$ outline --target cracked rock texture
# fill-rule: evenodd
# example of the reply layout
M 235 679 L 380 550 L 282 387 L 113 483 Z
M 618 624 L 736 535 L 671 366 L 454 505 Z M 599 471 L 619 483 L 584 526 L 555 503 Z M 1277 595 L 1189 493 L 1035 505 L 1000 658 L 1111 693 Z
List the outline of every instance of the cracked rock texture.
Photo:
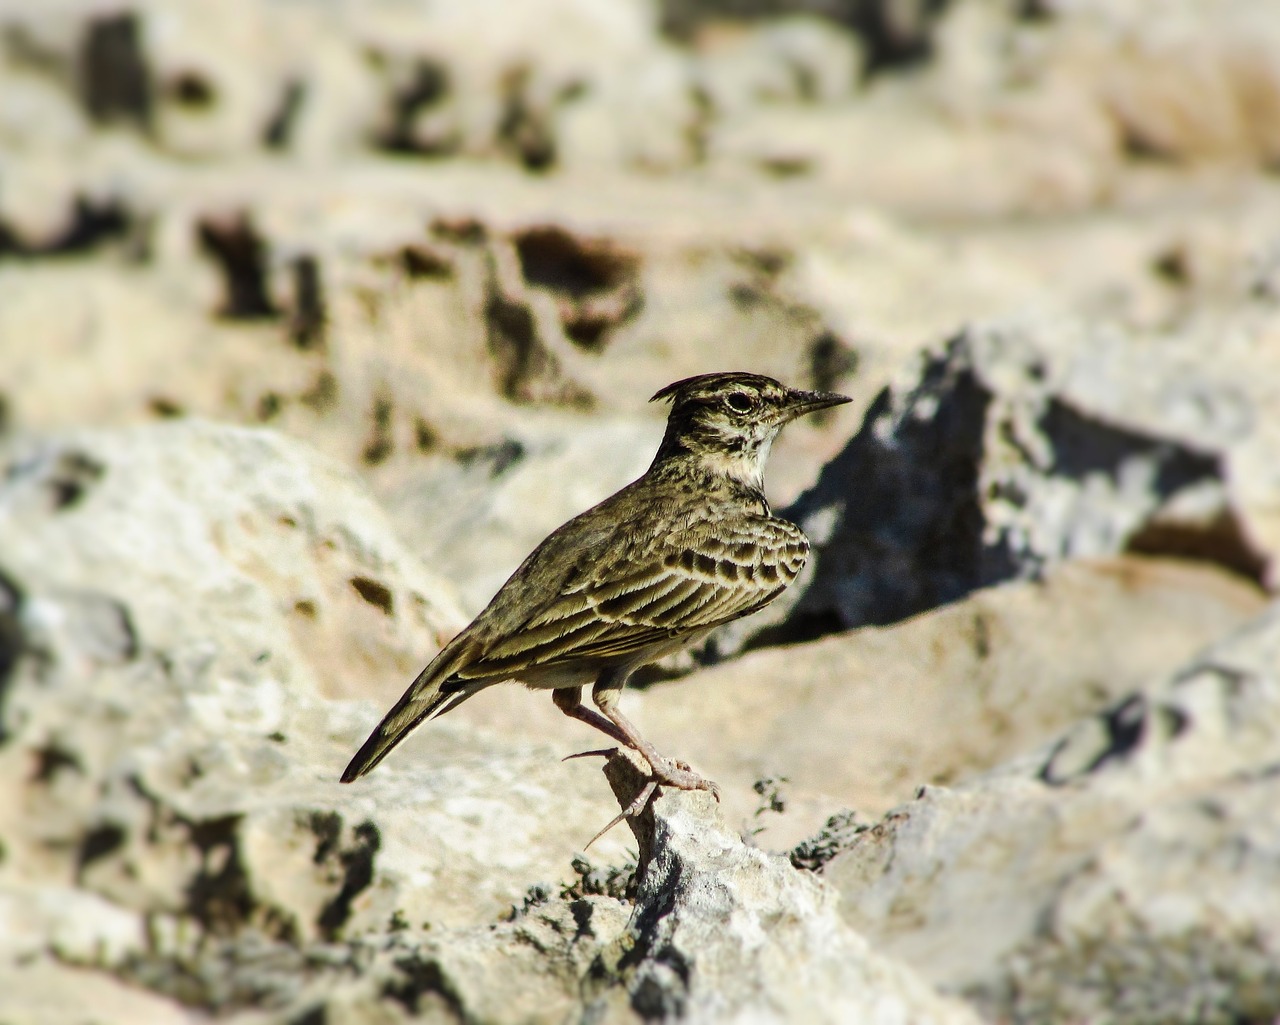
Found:
M 1276 673 L 1280 530 L 1280 26 L 1272 0 L 759 0 L 523 0 L 519 3 L 0 1 L 0 1021 L 8 1025 L 234 1022 L 238 1025 L 719 1022 L 1264 1022 L 1280 1018 Z M 661 750 L 719 781 L 723 798 L 662 792 L 639 817 L 580 849 L 638 790 L 633 764 L 561 758 L 602 744 L 540 693 L 495 686 L 417 733 L 369 778 L 341 787 L 336 776 L 380 714 L 546 533 L 644 471 L 663 428 L 655 390 L 691 373 L 749 369 L 855 400 L 787 428 L 771 455 L 768 498 L 814 540 L 807 574 L 776 604 L 639 676 L 623 705 Z

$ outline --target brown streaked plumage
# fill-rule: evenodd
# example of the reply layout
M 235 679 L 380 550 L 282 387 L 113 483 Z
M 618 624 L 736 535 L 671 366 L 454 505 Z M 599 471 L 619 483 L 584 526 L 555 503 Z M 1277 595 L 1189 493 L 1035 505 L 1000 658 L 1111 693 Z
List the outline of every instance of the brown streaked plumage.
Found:
M 672 383 L 653 397 L 672 401 L 666 432 L 653 463 L 641 478 L 554 531 L 531 553 L 474 621 L 453 639 L 420 674 L 355 755 L 341 778 L 347 783 L 370 771 L 420 722 L 448 711 L 488 685 L 510 680 L 552 691 L 557 707 L 641 753 L 652 766 L 653 784 L 716 791 L 716 787 L 683 764 L 661 757 L 617 708 L 620 692 L 632 671 L 701 640 L 715 627 L 765 607 L 793 581 L 805 563 L 809 543 L 798 526 L 772 515 L 763 490 L 763 470 L 772 441 L 787 421 L 849 400 L 841 395 L 792 390 L 765 376 L 734 372 L 703 375 Z M 589 684 L 598 711 L 582 704 L 582 689 Z

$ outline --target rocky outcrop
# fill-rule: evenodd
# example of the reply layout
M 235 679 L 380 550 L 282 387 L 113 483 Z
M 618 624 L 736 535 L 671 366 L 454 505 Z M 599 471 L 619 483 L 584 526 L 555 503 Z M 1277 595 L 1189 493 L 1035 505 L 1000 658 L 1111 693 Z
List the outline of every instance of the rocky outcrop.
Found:
M 610 814 L 604 792 L 561 808 L 556 794 L 590 769 L 525 748 L 490 761 L 477 752 L 469 729 L 442 723 L 423 761 L 409 757 L 363 785 L 341 788 L 336 776 L 378 711 L 366 697 L 379 685 L 397 686 L 460 620 L 449 588 L 404 551 L 367 493 L 349 473 L 272 432 L 186 422 L 132 431 L 82 433 L 11 448 L 0 500 L 0 557 L 8 598 L 0 757 L 6 775 L 3 882 L 14 930 L 6 935 L 6 957 L 31 954 L 133 977 L 183 1002 L 212 1006 L 244 1004 L 253 986 L 236 976 L 222 997 L 210 945 L 236 964 L 251 944 L 296 946 L 387 928 L 392 919 L 442 926 L 493 916 L 519 900 L 530 880 L 557 876 L 565 854 L 540 838 L 576 834 L 582 844 Z M 477 838 L 499 833 L 511 844 L 501 856 Z
M 0 911 L 7 925 L 1 957 L 25 970 L 1 999 L 6 1020 L 36 1022 L 67 1009 L 67 991 L 95 993 L 112 1015 L 179 1019 L 186 1007 L 253 1022 L 348 1014 L 355 1020 L 761 1020 L 970 1020 L 971 1012 L 931 987 L 1022 1020 L 1117 1007 L 1132 1020 L 1176 1014 L 1176 998 L 1148 964 L 1173 964 L 1190 982 L 1200 1006 L 1253 1017 L 1274 1006 L 1267 876 L 1274 613 L 1190 661 L 1163 686 L 1141 688 L 1191 648 L 1235 628 L 1259 607 L 1256 588 L 1213 569 L 1130 558 L 1105 566 L 1050 567 L 1043 583 L 1006 585 L 900 626 L 750 656 L 696 680 L 634 696 L 637 717 L 670 749 L 725 766 L 808 733 L 807 757 L 781 766 L 797 780 L 759 784 L 763 810 L 816 826 L 829 801 L 863 806 L 785 858 L 743 843 L 758 827 L 730 786 L 724 819 L 708 796 L 665 794 L 636 823 L 640 865 L 629 889 L 619 831 L 600 840 L 600 862 L 568 859 L 614 811 L 588 762 L 559 763 L 544 742 L 582 743 L 579 733 L 487 732 L 484 711 L 436 723 L 366 781 L 343 789 L 335 776 L 381 708 L 460 617 L 450 590 L 408 554 L 356 478 L 275 432 L 186 422 L 115 431 L 76 432 L 10 443 L 0 505 L 4 803 Z M 851 742 L 887 779 L 874 799 L 835 772 Z M 893 791 L 935 781 L 914 801 L 874 818 Z M 897 701 L 909 710 L 894 741 L 874 747 Z M 913 666 L 927 650 L 938 663 L 890 678 L 885 652 Z M 638 781 L 618 764 L 610 771 L 625 805 Z M 511 709 L 539 695 L 494 694 Z M 848 724 L 866 722 L 869 740 L 852 742 Z M 1093 645 L 1096 663 L 1063 651 Z M 824 869 L 821 883 L 792 866 Z
M 1102 330 L 1012 322 L 973 327 L 923 359 L 911 386 L 884 390 L 867 411 L 861 430 L 789 511 L 817 542 L 813 576 L 784 599 L 792 605 L 787 629 L 802 636 L 838 626 L 890 623 L 1002 580 L 1041 575 L 1047 566 L 1065 560 L 1137 552 L 1204 559 L 1271 586 L 1279 540 L 1273 510 L 1280 480 L 1264 467 L 1276 454 L 1262 414 L 1274 399 L 1274 378 L 1225 373 L 1189 376 L 1185 367 L 1200 339 L 1163 338 L 1158 349 L 1121 348 Z M 1265 321 L 1253 337 L 1266 337 Z M 780 621 L 785 604 L 771 614 Z
M 972 1021 L 968 1008 L 942 1000 L 897 964 L 881 958 L 857 935 L 840 924 L 829 890 L 812 876 L 796 870 L 785 858 L 745 846 L 736 834 L 726 829 L 709 794 L 660 795 L 632 824 L 639 846 L 634 908 L 626 931 L 600 956 L 607 980 L 612 973 L 634 1012 L 643 1020 L 942 1022 Z M 626 759 L 618 758 L 605 768 L 622 807 L 628 806 L 647 781 Z M 606 988 L 596 1000 L 612 1010 L 623 998 Z
M 826 865 L 825 878 L 841 892 L 843 916 L 878 946 L 905 959 L 946 991 L 967 996 L 988 1016 L 1023 1021 L 1099 1018 L 1128 1022 L 1162 1020 L 1266 1020 L 1280 1004 L 1280 975 L 1276 970 L 1280 893 L 1274 883 L 1278 852 L 1274 811 L 1280 801 L 1275 742 L 1280 733 L 1280 608 L 1272 606 L 1262 617 L 1194 658 L 1163 681 L 1135 691 L 1041 748 L 955 790 L 931 787 L 852 840 L 848 851 Z
M 601 839 L 599 861 L 568 859 L 613 812 L 588 762 L 559 763 L 534 732 L 487 733 L 484 715 L 438 722 L 367 780 L 343 789 L 335 776 L 383 704 L 458 618 L 450 590 L 406 553 L 356 479 L 273 432 L 190 422 L 111 432 L 81 432 L 10 445 L 0 502 L 4 659 L 5 859 L 0 879 L 5 959 L 31 967 L 0 1004 L 9 1020 L 33 1022 L 60 1006 L 48 987 L 96 992 L 114 1014 L 178 1019 L 182 1007 L 291 1023 L 308 1014 L 354 1015 L 356 1020 L 654 1020 L 971 1020 L 882 948 L 913 962 L 916 943 L 875 916 L 885 900 L 955 901 L 939 882 L 919 891 L 916 874 L 949 849 L 912 830 L 944 828 L 923 810 L 960 800 L 970 830 L 1032 786 L 1026 816 L 1059 816 L 1061 801 L 1129 756 L 1093 749 L 1195 718 L 1150 698 L 1118 706 L 1046 750 L 1028 783 L 1025 757 L 955 793 L 933 787 L 877 825 L 867 814 L 784 857 L 743 843 L 756 827 L 731 785 L 724 818 L 707 795 L 662 794 L 635 823 L 639 865 L 628 885 L 620 830 Z M 1258 605 L 1247 586 L 1206 580 L 1207 570 L 1139 562 L 1050 574 L 1048 584 L 1003 588 L 880 637 L 866 632 L 790 650 L 777 665 L 762 652 L 699 680 L 635 696 L 640 720 L 703 751 L 711 768 L 732 763 L 716 751 L 783 750 L 788 730 L 762 741 L 766 691 L 778 692 L 782 664 L 806 687 L 791 697 L 795 716 L 834 723 L 832 737 L 809 731 L 814 774 L 783 759 L 794 780 L 759 789 L 769 809 L 812 829 L 825 799 L 876 808 L 895 788 L 984 767 L 1035 745 L 1162 664 L 1131 646 L 1128 673 L 1102 643 L 1105 631 L 1151 633 L 1138 608 L 1189 647 L 1229 629 Z M 901 775 L 874 799 L 829 773 L 852 720 L 883 728 L 888 711 L 843 709 L 859 693 L 884 693 L 917 709 L 899 740 L 956 735 L 972 747 L 991 722 L 987 755 L 904 753 L 898 770 L 871 746 L 867 765 Z M 885 691 L 885 669 L 846 675 L 878 645 L 911 661 L 921 645 L 957 669 L 952 691 L 989 672 L 990 685 L 973 690 L 974 721 L 962 725 L 951 700 L 932 726 L 905 682 Z M 987 1007 L 1001 1006 L 999 965 L 1020 910 L 984 957 L 959 940 L 952 955 L 977 976 L 925 963 L 924 976 Z M 1084 607 L 1097 618 L 1078 627 L 1099 646 L 1095 669 L 1076 659 L 1057 684 L 1024 668 L 1058 662 L 1055 644 L 1073 646 L 1064 610 Z M 608 769 L 621 804 L 629 803 L 641 779 L 623 760 Z M 1258 752 L 1268 735 L 1265 715 L 1222 707 L 1217 722 L 1253 721 Z M 958 631 L 978 661 L 967 667 L 936 645 Z M 1117 845 L 1154 841 L 1116 810 Z M 1233 742 L 1236 760 L 1210 777 L 1234 780 L 1255 749 Z M 1025 902 L 1046 899 L 1035 874 L 1016 893 Z M 1076 847 L 1036 872 L 1083 863 Z M 891 843 L 896 875 L 873 868 Z M 1014 638 L 1046 635 L 1044 654 Z M 1202 664 L 1233 665 L 1230 646 Z M 1003 812 L 983 829 L 1015 829 Z M 791 865 L 826 869 L 826 884 Z M 546 736 L 581 744 L 581 730 Z M 1041 1003 L 1009 1005 L 1033 1018 Z M 1035 979 L 1060 969 L 1035 961 Z M 1112 672 L 1101 691 L 1087 680 Z
M 0 6 L 0 978 L 0 1020 L 11 1024 L 231 1021 L 244 1025 L 476 1022 L 1123 1020 L 1262 1021 L 1277 1017 L 1274 609 L 1280 535 L 1279 192 L 1275 183 L 1280 25 L 1271 2 L 775 0 L 537 0 L 434 5 L 62 0 Z M 662 427 L 653 391 L 691 373 L 743 368 L 854 397 L 852 404 L 787 428 L 770 460 L 769 497 L 814 537 L 810 575 L 780 603 L 635 681 L 624 706 L 659 748 L 719 780 L 723 800 L 664 792 L 641 815 L 578 851 L 617 810 L 592 760 L 559 760 L 602 740 L 539 693 L 495 686 L 408 740 L 374 775 L 343 788 L 335 777 L 380 713 L 546 532 L 643 471 Z M 616 759 L 605 765 L 624 805 L 638 782 Z

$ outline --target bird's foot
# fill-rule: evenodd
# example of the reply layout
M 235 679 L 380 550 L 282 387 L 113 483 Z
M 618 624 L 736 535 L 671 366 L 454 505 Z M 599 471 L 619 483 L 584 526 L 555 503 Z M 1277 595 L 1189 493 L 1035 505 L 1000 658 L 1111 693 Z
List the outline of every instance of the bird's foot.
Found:
M 719 803 L 720 792 L 717 784 L 693 771 L 687 763 L 663 758 L 655 759 L 649 758 L 653 779 L 659 785 L 688 791 L 701 790 L 710 792 Z
M 701 790 L 710 792 L 719 803 L 721 797 L 717 784 L 693 771 L 687 762 L 656 756 L 643 756 L 650 766 L 650 780 L 627 806 L 583 846 L 584 851 L 594 844 L 598 839 L 624 820 L 637 816 L 644 810 L 660 785 L 688 791 Z M 618 748 L 578 753 L 565 758 L 587 757 L 594 755 L 612 755 L 618 753 Z

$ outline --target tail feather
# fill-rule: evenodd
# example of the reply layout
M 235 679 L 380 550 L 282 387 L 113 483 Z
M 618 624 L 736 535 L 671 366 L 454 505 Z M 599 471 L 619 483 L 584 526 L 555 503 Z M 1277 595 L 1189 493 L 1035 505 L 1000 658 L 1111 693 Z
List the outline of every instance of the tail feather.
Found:
M 343 783 L 351 782 L 373 770 L 417 725 L 436 714 L 444 714 L 481 688 L 473 686 L 461 691 L 443 689 L 442 685 L 454 671 L 459 654 L 450 643 L 419 675 L 373 731 L 348 764 L 341 777 Z

